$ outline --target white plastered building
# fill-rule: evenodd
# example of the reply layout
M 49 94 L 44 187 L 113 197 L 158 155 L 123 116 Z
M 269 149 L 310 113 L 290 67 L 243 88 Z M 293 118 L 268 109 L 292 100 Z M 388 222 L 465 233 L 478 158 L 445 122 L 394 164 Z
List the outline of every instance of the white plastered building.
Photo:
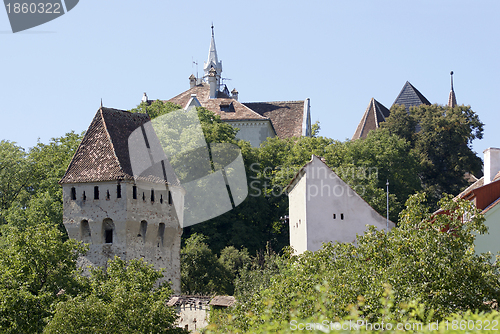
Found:
M 311 161 L 302 167 L 286 189 L 289 199 L 289 218 L 290 242 L 295 254 L 300 254 L 306 251 L 316 251 L 320 249 L 323 243 L 332 242 L 354 242 L 357 234 L 362 235 L 366 230 L 368 225 L 373 225 L 380 230 L 395 227 L 394 223 L 379 214 L 329 167 L 318 157 L 313 155 Z

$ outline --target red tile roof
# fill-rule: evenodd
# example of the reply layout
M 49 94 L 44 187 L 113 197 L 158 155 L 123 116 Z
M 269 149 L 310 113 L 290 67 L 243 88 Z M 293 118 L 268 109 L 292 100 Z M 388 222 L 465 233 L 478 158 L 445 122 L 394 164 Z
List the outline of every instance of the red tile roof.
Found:
M 196 97 L 202 106 L 212 111 L 216 114 L 220 116 L 222 120 L 266 120 L 266 117 L 264 117 L 237 101 L 231 98 L 222 92 L 218 92 L 217 98 L 213 99 L 209 98 L 210 90 L 208 83 L 201 83 L 186 91 L 168 100 L 168 101 L 176 104 L 184 108 L 191 98 L 192 94 L 196 94 Z M 221 106 L 229 106 L 232 104 L 233 111 L 221 111 Z
M 128 140 L 131 133 L 141 126 L 150 121 L 149 115 L 140 113 L 131 113 L 127 111 L 101 107 L 97 112 L 75 154 L 64 176 L 60 181 L 61 184 L 68 183 L 94 182 L 120 180 L 135 180 L 130 159 Z M 157 177 L 158 173 L 154 173 L 156 165 L 142 173 L 140 178 L 155 183 L 165 183 L 163 177 Z M 167 175 L 174 175 L 167 161 L 166 170 Z M 171 184 L 178 184 L 178 180 L 173 176 Z
M 302 136 L 302 129 L 304 117 L 304 100 L 300 101 L 286 101 L 264 102 L 259 102 L 245 103 L 243 104 L 261 115 L 271 120 L 272 123 L 278 137 L 283 138 L 298 137 Z
M 259 121 L 270 121 L 279 138 L 287 138 L 302 135 L 302 129 L 304 114 L 304 101 L 287 101 L 242 103 L 219 91 L 216 99 L 209 99 L 209 84 L 205 83 L 201 83 L 178 95 L 168 100 L 168 101 L 179 105 L 184 108 L 191 98 L 194 93 L 202 106 L 212 111 L 221 117 L 222 120 L 229 121 L 248 121 L 252 120 Z
M 369 131 L 379 129 L 380 123 L 385 121 L 385 118 L 389 116 L 389 110 L 384 106 L 376 100 L 372 98 L 351 140 L 362 138 L 366 138 Z

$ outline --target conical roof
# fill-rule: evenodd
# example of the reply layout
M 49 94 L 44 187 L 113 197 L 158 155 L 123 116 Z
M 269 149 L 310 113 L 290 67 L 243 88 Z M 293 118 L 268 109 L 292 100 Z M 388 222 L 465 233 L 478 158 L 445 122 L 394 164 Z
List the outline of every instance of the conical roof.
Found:
M 134 180 L 130 159 L 128 143 L 128 138 L 132 132 L 150 120 L 148 114 L 135 113 L 109 108 L 101 107 L 97 112 L 74 156 L 67 170 L 60 183 L 72 183 L 106 181 L 117 180 Z
M 405 105 L 406 110 L 409 111 L 410 107 L 414 106 L 418 106 L 422 104 L 431 105 L 431 104 L 412 84 L 407 81 L 403 87 L 400 93 L 392 105 Z
M 384 122 L 389 115 L 389 110 L 384 106 L 376 100 L 372 98 L 352 138 L 352 140 L 363 138 L 367 136 L 369 131 L 379 128 L 381 122 Z

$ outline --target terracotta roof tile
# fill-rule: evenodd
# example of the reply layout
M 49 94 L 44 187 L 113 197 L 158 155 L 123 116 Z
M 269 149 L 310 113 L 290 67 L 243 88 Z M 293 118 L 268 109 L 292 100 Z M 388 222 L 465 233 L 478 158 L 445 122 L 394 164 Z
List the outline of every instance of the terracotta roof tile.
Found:
M 265 102 L 260 102 L 244 103 L 244 105 L 263 116 L 270 119 L 279 138 L 283 138 L 298 137 L 302 135 L 302 131 L 304 111 L 304 105 L 305 101 L 287 101 Z
M 266 120 L 266 118 L 257 113 L 243 104 L 234 99 L 231 98 L 222 92 L 218 92 L 217 98 L 213 99 L 209 99 L 210 89 L 208 83 L 202 83 L 190 89 L 168 100 L 168 101 L 179 105 L 184 108 L 191 98 L 192 94 L 196 94 L 196 97 L 202 106 L 220 116 L 222 120 Z M 231 111 L 224 111 L 224 106 L 228 106 Z
M 231 296 L 217 296 L 213 297 L 209 304 L 209 305 L 214 306 L 229 307 L 234 305 L 236 301 L 235 297 Z
M 385 121 L 385 118 L 389 116 L 389 110 L 384 106 L 376 100 L 372 98 L 351 140 L 362 138 L 366 138 L 369 131 L 374 130 L 378 128 L 380 123 Z
M 120 180 L 134 180 L 130 158 L 128 140 L 131 133 L 142 125 L 150 121 L 149 116 L 145 114 L 135 113 L 114 109 L 101 107 L 97 112 L 75 154 L 64 176 L 60 181 L 61 184 L 68 183 L 94 182 Z M 141 179 L 157 183 L 165 183 L 164 179 L 156 176 L 158 166 L 154 165 L 141 174 Z M 167 175 L 172 175 L 171 165 L 167 163 Z M 179 184 L 178 180 L 174 177 L 171 184 Z

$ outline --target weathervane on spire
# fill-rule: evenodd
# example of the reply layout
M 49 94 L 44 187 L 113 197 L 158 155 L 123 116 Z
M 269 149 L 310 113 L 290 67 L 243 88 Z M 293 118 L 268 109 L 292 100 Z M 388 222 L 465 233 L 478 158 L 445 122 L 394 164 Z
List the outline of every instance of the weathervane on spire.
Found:
M 214 28 L 213 21 L 211 25 L 212 33 L 212 37 L 214 37 Z
M 450 72 L 451 80 L 451 90 L 453 90 L 453 76 L 454 72 L 452 71 Z

